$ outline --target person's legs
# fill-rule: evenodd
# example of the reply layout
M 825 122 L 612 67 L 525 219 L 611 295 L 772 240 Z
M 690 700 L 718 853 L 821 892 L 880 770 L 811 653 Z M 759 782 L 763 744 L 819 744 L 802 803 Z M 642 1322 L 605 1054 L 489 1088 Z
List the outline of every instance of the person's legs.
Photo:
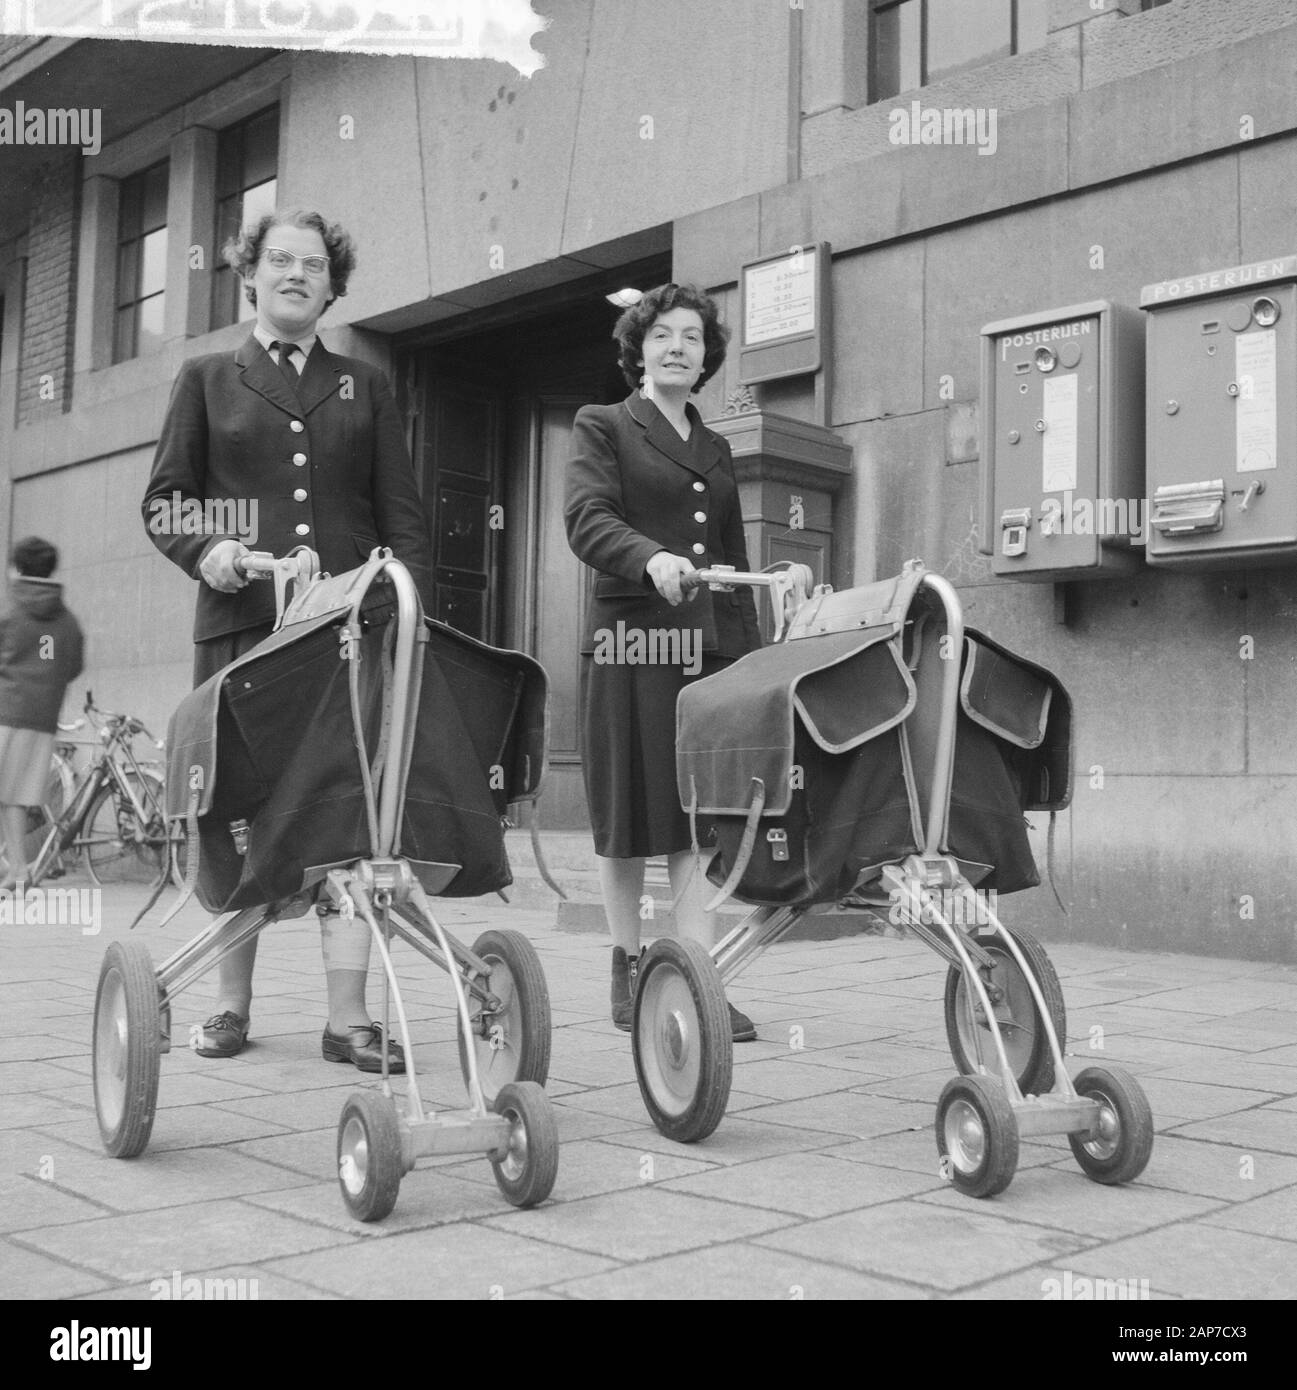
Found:
M 612 858 L 596 855 L 606 914 L 613 943 L 611 997 L 612 1022 L 621 1030 L 629 1032 L 634 994 L 634 984 L 640 945 L 640 913 L 645 867 L 644 858 Z
M 679 936 L 697 941 L 709 951 L 717 938 L 719 927 L 717 914 L 704 909 L 709 886 L 704 873 L 700 857 L 690 849 L 668 856 L 668 869 L 673 897 L 676 902 L 676 922 Z M 755 1029 L 750 1019 L 729 1004 L 729 1009 L 733 1042 L 755 1041 Z
M 365 1072 L 381 1070 L 383 1037 L 381 1028 L 372 1024 L 366 1000 L 371 935 L 368 924 L 360 917 L 345 918 L 334 912 L 321 914 L 321 941 L 328 995 L 328 1023 L 322 1039 L 322 1054 L 326 1060 L 352 1063 Z M 405 1071 L 403 1052 L 398 1043 L 387 1041 L 389 1068 L 394 1075 Z
M 25 842 L 27 827 L 27 812 L 26 807 L 6 804 L 0 807 L 0 827 L 3 831 L 4 844 L 8 865 L 5 881 L 15 883 L 25 881 L 28 869 Z

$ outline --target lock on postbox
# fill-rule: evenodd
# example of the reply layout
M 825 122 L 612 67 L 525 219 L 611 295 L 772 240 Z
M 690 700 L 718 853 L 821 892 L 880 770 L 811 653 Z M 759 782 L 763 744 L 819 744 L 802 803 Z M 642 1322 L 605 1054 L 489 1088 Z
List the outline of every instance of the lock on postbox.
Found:
M 1147 420 L 1149 523 L 1148 564 L 1189 568 L 1232 568 L 1242 563 L 1268 565 L 1297 562 L 1297 254 L 1144 286 L 1139 303 L 1147 315 Z
M 981 514 L 978 549 L 992 556 L 994 574 L 1040 581 L 1096 578 L 1129 573 L 1138 565 L 1143 536 L 1144 342 L 1139 311 L 1105 301 L 1094 301 L 988 324 L 981 331 Z

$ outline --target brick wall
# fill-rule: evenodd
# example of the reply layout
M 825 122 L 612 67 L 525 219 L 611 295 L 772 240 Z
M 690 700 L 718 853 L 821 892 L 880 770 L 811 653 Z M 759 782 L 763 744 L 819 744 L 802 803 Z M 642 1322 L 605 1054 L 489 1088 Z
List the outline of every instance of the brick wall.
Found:
M 65 412 L 71 406 L 73 331 L 75 303 L 77 212 L 80 154 L 68 151 L 50 160 L 38 173 L 29 232 L 29 253 L 19 369 L 18 423 L 32 423 L 45 415 Z

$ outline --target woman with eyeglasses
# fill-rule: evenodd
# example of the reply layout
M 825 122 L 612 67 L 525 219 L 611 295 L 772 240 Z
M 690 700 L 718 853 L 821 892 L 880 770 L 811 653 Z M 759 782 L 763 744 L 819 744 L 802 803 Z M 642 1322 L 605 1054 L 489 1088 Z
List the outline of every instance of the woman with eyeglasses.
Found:
M 257 315 L 250 335 L 236 350 L 188 359 L 175 380 L 143 505 L 146 528 L 159 549 L 197 583 L 194 684 L 199 686 L 271 633 L 275 617 L 273 585 L 247 582 L 236 562 L 253 548 L 282 556 L 298 545 L 316 550 L 322 570 L 337 574 L 357 568 L 377 545 L 387 546 L 407 565 L 427 607 L 433 598 L 430 538 L 396 403 L 383 374 L 367 362 L 331 353 L 316 334 L 321 315 L 345 292 L 356 261 L 354 241 L 343 228 L 314 211 L 288 210 L 265 215 L 224 249 Z M 379 1071 L 385 1040 L 365 1005 L 369 934 L 362 921 L 322 916 L 329 1007 L 321 1049 L 326 1060 L 351 1063 L 364 1071 Z M 257 938 L 221 961 L 217 1011 L 206 1023 L 196 1051 L 203 1057 L 232 1057 L 242 1050 L 248 1035 Z M 400 1047 L 386 1040 L 393 1072 L 405 1070 Z M 231 504 L 202 507 L 202 533 L 192 531 L 193 503 Z M 227 529 L 236 517 L 244 529 L 240 534 Z
M 583 407 L 576 415 L 564 515 L 571 549 L 596 572 L 583 636 L 581 689 L 583 768 L 600 878 L 612 940 L 612 1022 L 625 1032 L 630 1030 L 639 947 L 645 859 L 665 854 L 681 933 L 711 947 L 712 918 L 702 910 L 704 882 L 691 849 L 691 829 L 676 786 L 675 700 L 686 683 L 711 673 L 761 645 L 751 589 L 716 594 L 691 582 L 696 570 L 721 563 L 749 570 L 737 487 L 728 442 L 705 427 L 690 397 L 720 368 L 729 336 L 712 299 L 691 286 L 666 284 L 648 292 L 619 318 L 613 333 L 631 395 L 619 405 Z M 752 1022 L 730 1005 L 734 1041 L 755 1039 Z

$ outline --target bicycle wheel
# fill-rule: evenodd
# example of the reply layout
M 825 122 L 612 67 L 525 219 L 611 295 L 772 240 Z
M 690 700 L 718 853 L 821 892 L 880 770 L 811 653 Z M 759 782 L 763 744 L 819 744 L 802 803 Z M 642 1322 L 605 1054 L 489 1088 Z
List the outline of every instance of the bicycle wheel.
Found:
M 169 867 L 169 841 L 161 810 L 164 803 L 162 781 L 151 774 L 125 770 L 123 774 L 149 818 L 143 822 L 132 804 L 111 784 L 105 786 L 92 803 L 77 843 L 83 850 L 86 867 L 92 880 L 101 886 L 119 883 L 156 884 Z

